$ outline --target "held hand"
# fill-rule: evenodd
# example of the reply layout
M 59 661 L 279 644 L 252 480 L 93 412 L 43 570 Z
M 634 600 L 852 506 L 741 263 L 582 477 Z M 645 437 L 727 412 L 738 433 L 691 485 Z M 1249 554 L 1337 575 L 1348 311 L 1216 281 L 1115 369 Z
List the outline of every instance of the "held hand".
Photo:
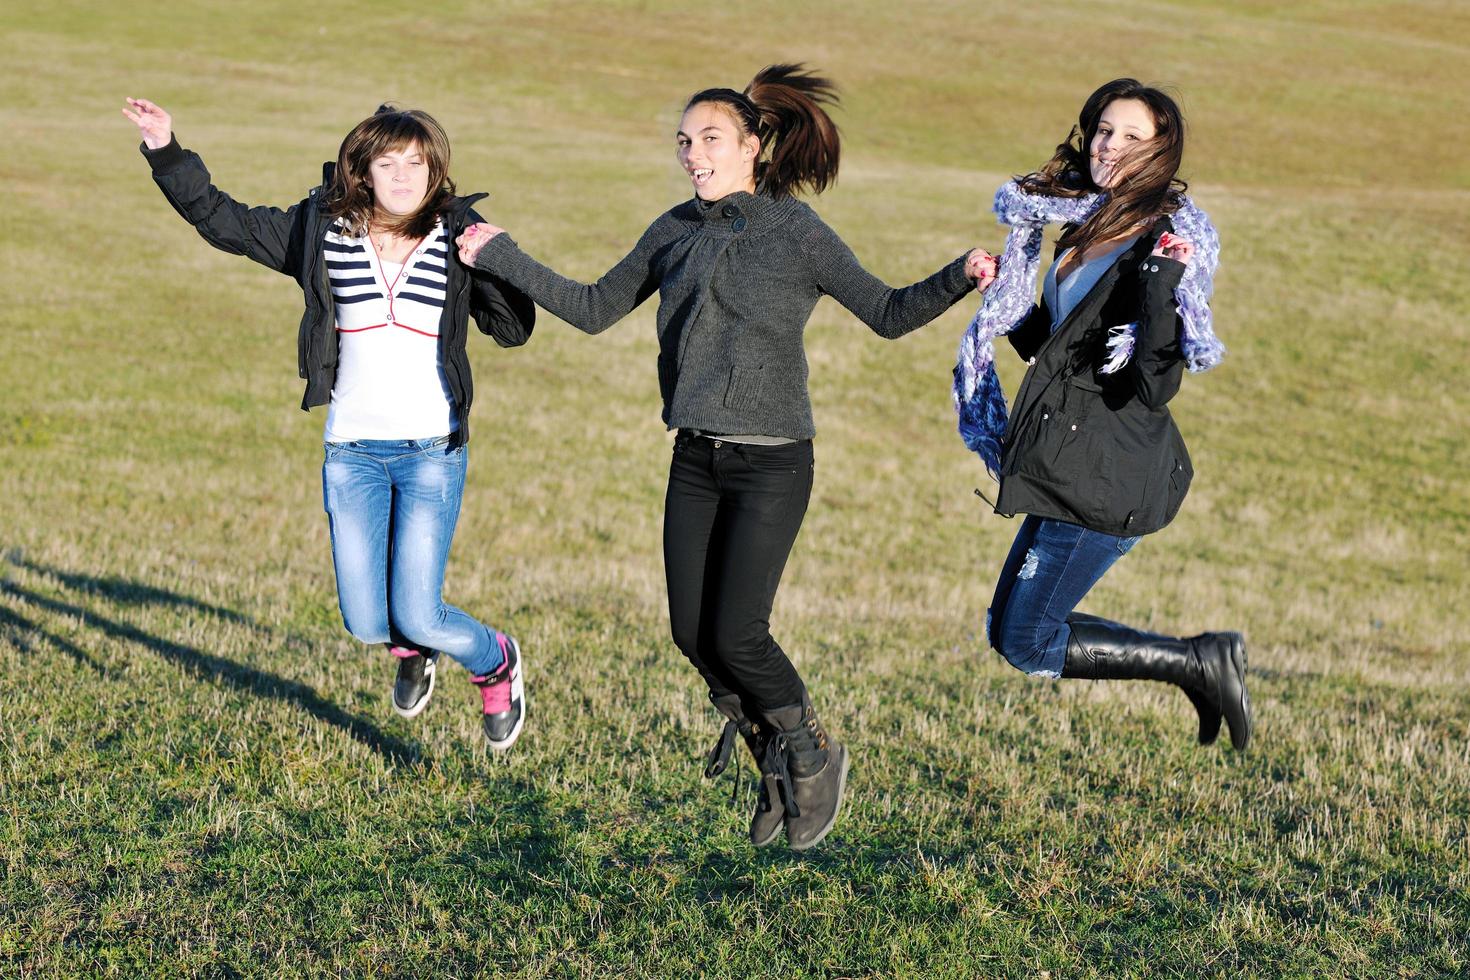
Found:
M 1183 263 L 1187 265 L 1194 251 L 1194 245 L 1187 240 L 1165 231 L 1161 236 L 1151 255 L 1165 257 Z
M 467 227 L 456 239 L 456 244 L 458 248 L 461 262 L 467 266 L 473 266 L 481 248 L 494 237 L 505 230 L 491 224 L 482 222 Z
M 172 127 L 170 115 L 160 107 L 145 99 L 126 98 L 129 107 L 122 110 L 123 114 L 138 126 L 144 144 L 150 149 L 158 149 L 168 145 L 172 137 Z
M 967 257 L 965 268 L 966 275 L 974 281 L 977 289 L 982 292 L 993 282 L 998 274 L 998 263 L 995 257 L 983 249 L 977 248 L 971 251 Z

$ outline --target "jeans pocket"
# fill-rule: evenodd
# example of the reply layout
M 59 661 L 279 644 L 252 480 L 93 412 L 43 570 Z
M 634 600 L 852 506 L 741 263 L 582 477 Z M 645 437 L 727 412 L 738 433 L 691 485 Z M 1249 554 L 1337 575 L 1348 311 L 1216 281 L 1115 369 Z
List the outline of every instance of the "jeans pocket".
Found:
M 452 446 L 445 442 L 437 444 L 431 444 L 420 449 L 418 455 L 426 460 L 438 465 L 450 468 L 463 467 L 467 454 L 467 446 L 462 443 L 456 446 Z
M 804 466 L 809 469 L 811 461 L 810 443 L 805 441 L 772 445 L 750 444 L 738 444 L 737 451 L 753 471 L 765 473 L 799 472 Z

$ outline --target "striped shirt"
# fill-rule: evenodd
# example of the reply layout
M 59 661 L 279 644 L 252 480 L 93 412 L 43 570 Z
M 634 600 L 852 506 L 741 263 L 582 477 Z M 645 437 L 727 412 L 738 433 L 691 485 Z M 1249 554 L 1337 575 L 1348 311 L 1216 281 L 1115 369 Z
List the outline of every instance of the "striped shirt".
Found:
M 382 260 L 370 238 L 353 236 L 340 222 L 328 231 L 324 238 L 325 262 L 335 306 L 339 356 L 326 427 L 326 442 L 340 442 L 367 439 L 425 439 L 445 435 L 457 429 L 453 403 L 440 360 L 438 337 L 446 296 L 449 240 L 441 221 L 400 265 Z

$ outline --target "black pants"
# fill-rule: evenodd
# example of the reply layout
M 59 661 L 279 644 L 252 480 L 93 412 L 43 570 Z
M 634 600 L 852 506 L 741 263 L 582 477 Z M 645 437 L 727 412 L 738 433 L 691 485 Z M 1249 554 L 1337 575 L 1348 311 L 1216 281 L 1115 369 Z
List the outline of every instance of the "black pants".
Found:
M 675 441 L 665 508 L 664 553 L 673 640 L 717 696 L 736 692 L 750 714 L 801 702 L 803 684 L 792 663 L 769 633 L 769 617 L 779 581 L 808 506 L 814 476 L 811 441 L 775 446 L 737 444 L 680 432 Z

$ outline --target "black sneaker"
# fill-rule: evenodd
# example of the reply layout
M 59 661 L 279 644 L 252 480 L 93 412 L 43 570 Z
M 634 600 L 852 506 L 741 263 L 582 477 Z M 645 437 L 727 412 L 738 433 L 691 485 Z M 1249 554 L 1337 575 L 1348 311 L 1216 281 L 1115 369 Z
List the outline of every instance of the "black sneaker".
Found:
M 498 753 L 509 750 L 520 736 L 525 721 L 525 706 L 520 649 L 516 640 L 503 633 L 496 633 L 504 658 L 502 666 L 491 675 L 469 678 L 480 688 L 483 705 L 482 726 L 490 748 Z
M 427 655 L 415 649 L 390 645 L 389 652 L 399 661 L 392 695 L 393 709 L 404 718 L 413 718 L 422 712 L 427 705 L 434 690 L 437 653 L 431 651 Z

